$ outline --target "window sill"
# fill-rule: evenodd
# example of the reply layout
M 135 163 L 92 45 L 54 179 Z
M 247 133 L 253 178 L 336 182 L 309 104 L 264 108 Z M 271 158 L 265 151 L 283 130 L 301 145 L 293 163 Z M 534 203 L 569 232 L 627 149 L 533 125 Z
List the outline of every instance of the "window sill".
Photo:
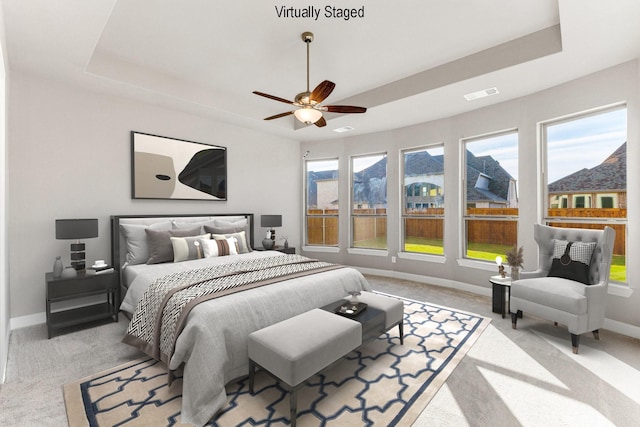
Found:
M 608 294 L 626 298 L 630 298 L 634 291 L 629 286 L 625 284 L 613 283 L 610 282 L 608 286 Z
M 302 250 L 306 252 L 310 252 L 331 253 L 337 253 L 341 252 L 339 247 L 325 246 L 304 246 L 303 245 Z
M 346 253 L 358 255 L 379 256 L 382 257 L 387 257 L 389 254 L 388 250 L 365 249 L 357 248 L 348 248 Z
M 497 265 L 493 262 L 476 260 L 473 260 L 465 258 L 458 258 L 457 261 L 458 265 L 462 267 L 478 269 L 488 271 L 492 271 L 497 273 L 498 269 Z
M 427 254 L 422 254 L 407 252 L 398 252 L 397 256 L 401 259 L 405 259 L 410 260 L 428 262 L 442 264 L 446 263 L 446 257 L 437 255 Z

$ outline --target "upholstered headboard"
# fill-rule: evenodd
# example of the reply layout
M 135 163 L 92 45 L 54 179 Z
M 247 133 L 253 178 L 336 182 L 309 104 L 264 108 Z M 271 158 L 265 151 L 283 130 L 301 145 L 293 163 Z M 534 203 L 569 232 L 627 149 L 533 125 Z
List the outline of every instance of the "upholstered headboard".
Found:
M 111 216 L 111 263 L 118 271 L 127 261 L 127 241 L 121 227 L 139 227 L 142 231 L 145 227 L 170 223 L 170 227 L 194 225 L 208 224 L 231 223 L 246 220 L 248 232 L 246 238 L 249 245 L 254 248 L 254 214 L 179 214 L 175 215 L 115 215 Z

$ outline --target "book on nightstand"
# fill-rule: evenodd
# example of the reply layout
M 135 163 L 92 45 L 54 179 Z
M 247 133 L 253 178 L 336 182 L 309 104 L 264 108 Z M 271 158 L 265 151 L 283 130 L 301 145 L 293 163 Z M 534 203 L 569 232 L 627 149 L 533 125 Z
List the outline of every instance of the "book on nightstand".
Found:
M 86 269 L 86 273 L 87 275 L 91 275 L 102 274 L 112 272 L 115 270 L 112 266 L 104 265 L 106 266 L 98 267 L 90 267 Z

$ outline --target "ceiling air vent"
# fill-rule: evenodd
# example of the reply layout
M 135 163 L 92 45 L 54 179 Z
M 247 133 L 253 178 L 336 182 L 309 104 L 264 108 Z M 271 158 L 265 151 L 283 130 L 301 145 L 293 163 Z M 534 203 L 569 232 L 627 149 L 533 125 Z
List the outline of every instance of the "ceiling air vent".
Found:
M 344 127 L 337 128 L 333 130 L 334 132 L 341 133 L 348 132 L 354 130 L 354 128 L 350 126 L 342 126 Z
M 464 98 L 468 101 L 469 101 L 489 96 L 498 94 L 499 92 L 497 88 L 496 87 L 492 87 L 492 88 L 485 89 L 475 92 L 464 95 Z

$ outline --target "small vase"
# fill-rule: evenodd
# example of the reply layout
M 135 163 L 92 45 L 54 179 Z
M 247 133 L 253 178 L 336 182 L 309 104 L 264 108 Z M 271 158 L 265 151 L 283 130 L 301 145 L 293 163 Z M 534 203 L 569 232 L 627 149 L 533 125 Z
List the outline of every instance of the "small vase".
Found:
M 57 256 L 54 263 L 53 268 L 53 277 L 56 278 L 60 278 L 63 270 L 63 265 L 61 261 L 61 256 Z
M 519 280 L 519 274 L 520 270 L 519 267 L 515 266 L 512 266 L 511 269 L 511 279 L 512 281 Z

